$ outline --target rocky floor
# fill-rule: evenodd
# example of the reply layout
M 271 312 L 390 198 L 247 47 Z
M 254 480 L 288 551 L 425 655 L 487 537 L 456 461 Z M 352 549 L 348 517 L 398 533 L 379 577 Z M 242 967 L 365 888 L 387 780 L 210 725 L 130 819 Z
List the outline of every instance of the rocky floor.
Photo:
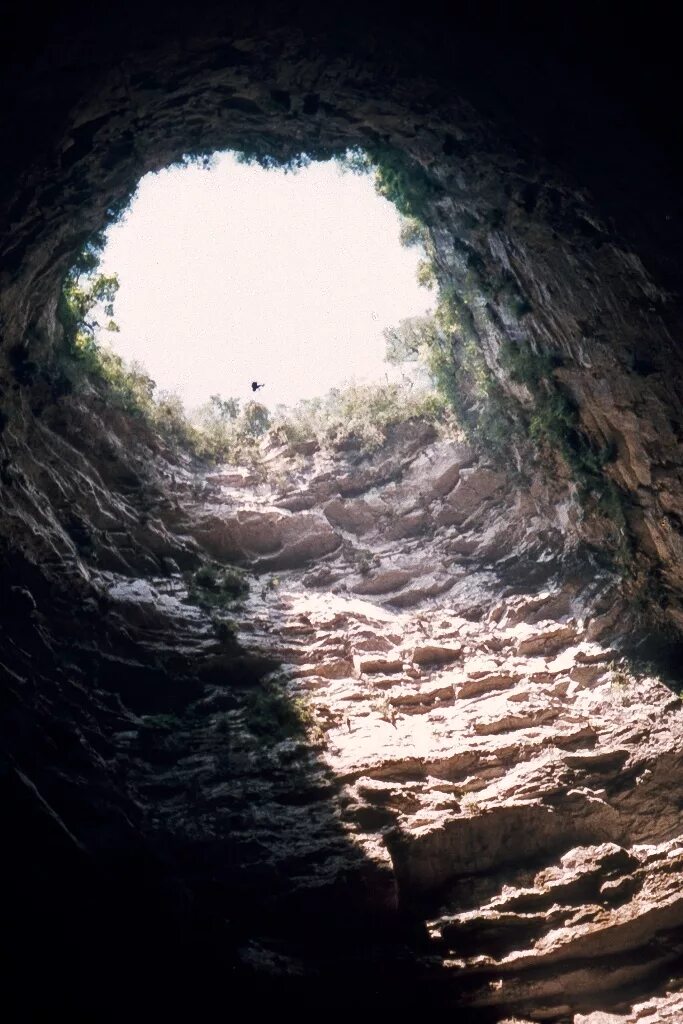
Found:
M 4 511 L 15 532 L 25 530 L 25 554 L 4 557 L 2 598 L 2 793 L 16 826 L 7 832 L 9 944 L 21 1006 L 29 990 L 21 972 L 37 959 L 51 974 L 33 994 L 50 1013 L 78 991 L 88 1009 L 83 1019 L 120 1019 L 134 990 L 146 989 L 148 1004 L 136 1003 L 138 1015 L 183 1011 L 206 1016 L 227 983 L 259 1006 L 292 1005 L 313 1014 L 332 995 L 341 1008 L 444 1009 L 472 1022 L 547 1021 L 564 1024 L 630 1024 L 681 1019 L 683 932 L 683 706 L 670 675 L 665 684 L 656 665 L 625 658 L 624 640 L 633 629 L 615 575 L 590 550 L 570 546 L 580 509 L 573 502 L 553 503 L 551 490 L 486 463 L 466 445 L 423 424 L 409 424 L 373 454 L 273 447 L 258 471 L 226 467 L 198 474 L 189 463 L 115 446 L 116 434 L 77 432 L 77 442 L 40 428 L 6 486 Z
M 241 561 L 252 580 L 248 597 L 227 611 L 187 604 L 185 577 L 103 578 L 111 604 L 137 622 L 140 643 L 168 659 L 170 626 L 175 656 L 195 666 L 200 682 L 173 714 L 158 714 L 141 698 L 138 722 L 115 737 L 129 785 L 158 844 L 186 850 L 184 884 L 201 888 L 211 878 L 211 899 L 229 910 L 241 969 L 261 981 L 334 977 L 340 961 L 367 981 L 376 971 L 402 971 L 411 992 L 427 992 L 434 1003 L 472 1014 L 472 1020 L 545 1020 L 589 1024 L 680 1019 L 683 951 L 683 703 L 651 666 L 634 667 L 610 642 L 620 610 L 614 577 L 579 552 L 560 563 L 547 554 L 554 539 L 535 522 L 529 496 L 516 496 L 517 515 L 510 513 L 510 481 L 456 441 L 418 438 L 368 460 L 359 470 L 342 457 L 331 467 L 321 454 L 302 461 L 277 451 L 270 484 L 228 469 L 207 476 L 195 499 L 191 533 L 215 558 Z

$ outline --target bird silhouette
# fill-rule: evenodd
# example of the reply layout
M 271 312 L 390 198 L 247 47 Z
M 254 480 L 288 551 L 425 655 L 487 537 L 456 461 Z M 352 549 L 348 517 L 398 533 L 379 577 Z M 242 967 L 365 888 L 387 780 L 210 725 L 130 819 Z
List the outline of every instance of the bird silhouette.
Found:
M 264 387 L 264 384 L 260 384 L 256 381 L 252 381 L 251 384 L 251 388 L 253 392 L 255 392 L 259 389 Z

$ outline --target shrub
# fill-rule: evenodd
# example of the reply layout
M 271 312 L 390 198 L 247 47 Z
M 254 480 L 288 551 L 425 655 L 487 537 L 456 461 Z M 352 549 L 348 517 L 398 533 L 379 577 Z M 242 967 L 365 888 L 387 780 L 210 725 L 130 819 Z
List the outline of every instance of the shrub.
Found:
M 194 412 L 193 421 L 196 431 L 194 446 L 197 453 L 202 457 L 214 462 L 226 461 L 241 464 L 259 464 L 261 457 L 260 440 L 271 426 L 270 412 L 260 403 L 251 400 L 241 410 L 238 398 L 222 399 L 217 395 L 212 395 L 210 401 Z
M 325 398 L 302 401 L 291 409 L 281 409 L 273 427 L 290 443 L 294 444 L 313 439 L 322 447 L 338 449 L 350 446 L 366 452 L 374 451 L 385 443 L 390 429 L 397 424 L 415 419 L 446 422 L 444 402 L 431 390 L 401 383 L 364 384 L 352 384 L 342 389 L 334 389 Z
M 244 706 L 245 722 L 252 733 L 260 738 L 276 742 L 291 738 L 304 738 L 308 727 L 313 724 L 313 718 L 308 707 L 302 699 L 294 700 L 287 695 L 281 681 L 276 679 L 262 681 L 257 688 L 246 695 Z
M 413 231 L 425 231 L 419 227 L 430 204 L 443 190 L 422 166 L 399 150 L 379 144 L 369 144 L 365 149 L 355 148 L 335 157 L 341 169 L 362 174 L 375 173 L 375 190 L 394 205 L 403 217 L 413 222 Z
M 215 609 L 233 605 L 249 593 L 249 583 L 245 573 L 234 567 L 221 567 L 210 565 L 204 565 L 188 577 L 188 596 L 189 600 L 203 607 Z

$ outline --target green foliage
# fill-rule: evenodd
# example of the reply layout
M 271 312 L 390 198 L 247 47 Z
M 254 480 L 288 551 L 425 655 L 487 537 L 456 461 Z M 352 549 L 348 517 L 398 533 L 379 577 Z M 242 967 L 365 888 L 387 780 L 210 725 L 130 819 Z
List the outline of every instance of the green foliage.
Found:
M 399 365 L 403 363 L 421 361 L 424 365 L 428 361 L 429 353 L 443 344 L 438 323 L 435 317 L 431 315 L 423 315 L 403 319 L 397 326 L 385 329 L 383 333 L 385 341 L 385 360 L 394 365 Z
M 80 388 L 88 381 L 102 392 L 109 406 L 141 419 L 160 432 L 169 440 L 188 446 L 192 445 L 196 432 L 186 418 L 180 399 L 170 392 L 155 396 L 156 384 L 139 363 L 126 364 L 122 358 L 97 340 L 97 332 L 103 325 L 107 331 L 119 331 L 113 318 L 114 304 L 119 285 L 116 275 L 105 275 L 99 272 L 101 252 L 105 239 L 102 231 L 88 242 L 65 277 L 58 307 L 58 317 L 63 329 L 63 341 L 55 362 L 58 390 L 62 392 Z M 121 209 L 113 211 L 120 218 Z M 108 321 L 102 324 L 103 315 Z
M 156 393 L 156 383 L 139 363 L 126 364 L 121 357 L 97 340 L 97 333 L 102 325 L 102 314 L 110 319 L 105 328 L 112 331 L 119 330 L 111 317 L 118 284 L 116 276 L 99 274 L 99 262 L 105 236 L 101 233 L 87 244 L 64 280 L 58 311 L 63 330 L 63 344 L 57 358 L 56 369 L 61 392 L 72 390 L 89 382 L 103 393 L 109 405 L 143 421 L 167 440 L 204 459 L 215 461 L 227 460 L 245 462 L 259 460 L 258 441 L 270 425 L 269 412 L 258 402 L 249 402 L 241 412 L 238 399 L 223 399 L 216 394 L 198 414 L 196 422 L 189 420 L 179 396 L 168 392 Z
M 108 319 L 106 330 L 119 331 L 113 319 L 113 305 L 119 285 L 117 275 L 105 275 L 97 272 L 100 260 L 92 246 L 85 249 L 74 267 L 65 278 L 58 308 L 58 315 L 63 328 L 66 342 L 75 358 L 86 356 L 95 344 L 94 339 L 97 331 L 102 325 L 97 315 L 98 307 L 102 307 L 104 314 Z
M 264 147 L 242 145 L 236 155 L 236 159 L 238 163 L 252 166 L 256 165 L 266 170 L 281 170 L 287 173 L 294 173 L 308 166 L 316 159 L 326 159 L 320 154 L 310 155 L 303 152 L 292 152 L 280 155 L 275 155 Z
M 608 445 L 598 451 L 592 448 L 580 430 L 580 419 L 578 410 L 568 395 L 561 390 L 553 375 L 556 362 L 551 355 L 534 352 L 529 345 L 509 343 L 501 353 L 501 363 L 509 372 L 512 379 L 526 386 L 534 399 L 534 408 L 527 425 L 529 437 L 540 447 L 550 447 L 561 455 L 573 470 L 578 483 L 590 489 L 599 484 L 606 485 L 602 471 L 604 466 L 615 457 L 614 445 Z
M 217 395 L 212 395 L 209 402 L 196 411 L 193 417 L 196 434 L 194 440 L 195 451 L 202 457 L 215 462 L 225 461 L 240 464 L 258 464 L 261 457 L 260 440 L 271 426 L 271 416 L 266 407 L 255 401 L 249 401 L 241 410 L 239 398 L 222 399 Z
M 443 403 L 453 411 L 459 425 L 468 437 L 485 445 L 490 451 L 503 453 L 509 442 L 511 432 L 519 428 L 511 419 L 503 391 L 486 364 L 481 347 L 475 314 L 477 308 L 475 293 L 470 287 L 463 296 L 453 286 L 441 290 L 436 311 L 434 315 L 404 320 L 397 327 L 385 330 L 386 358 L 390 363 L 416 360 L 424 366 Z
M 240 413 L 240 400 L 235 398 L 223 399 L 217 394 L 210 396 L 209 407 L 214 415 L 225 421 L 233 421 L 237 419 Z
M 273 576 L 268 578 L 261 588 L 261 598 L 265 600 L 268 596 L 278 590 L 280 586 L 280 578 L 277 576 Z
M 520 320 L 533 310 L 529 301 L 521 292 L 516 280 L 512 274 L 504 271 L 501 276 L 500 280 L 494 290 L 494 297 L 498 307 L 513 320 Z
M 237 624 L 232 620 L 224 617 L 219 613 L 212 614 L 212 622 L 217 639 L 226 647 L 233 648 L 238 646 L 237 637 Z
M 460 427 L 472 441 L 481 443 L 492 454 L 504 458 L 512 440 L 530 439 L 541 456 L 560 456 L 569 467 L 577 484 L 580 499 L 608 520 L 617 539 L 617 561 L 627 567 L 632 557 L 622 494 L 614 482 L 603 471 L 616 454 L 612 444 L 595 451 L 581 429 L 579 411 L 553 375 L 558 361 L 551 355 L 535 352 L 530 345 L 510 341 L 502 348 L 498 362 L 510 379 L 527 387 L 533 403 L 530 411 L 504 389 L 485 360 L 480 333 L 487 329 L 487 301 L 482 295 L 481 270 L 463 245 L 465 257 L 460 287 L 450 286 L 441 289 L 436 311 L 432 317 L 412 318 L 385 332 L 386 357 L 389 362 L 421 362 L 427 369 L 437 391 L 453 411 Z M 498 291 L 511 303 L 519 298 L 509 278 L 504 278 Z
M 615 483 L 604 472 L 604 467 L 614 460 L 616 452 L 615 444 L 608 444 L 595 451 L 581 430 L 579 411 L 568 395 L 561 390 L 553 375 L 556 361 L 552 356 L 535 352 L 527 345 L 509 344 L 502 352 L 501 362 L 508 370 L 512 379 L 526 386 L 535 400 L 533 410 L 526 424 L 528 435 L 540 452 L 551 451 L 562 457 L 571 470 L 581 499 L 585 505 L 592 502 L 598 512 L 609 521 L 618 539 L 617 560 L 625 569 L 632 560 L 632 550 L 626 520 L 623 495 Z
M 358 175 L 369 175 L 373 173 L 375 168 L 374 163 L 367 151 L 359 147 L 348 148 L 344 153 L 335 156 L 335 161 L 337 165 L 342 172 L 349 172 Z
M 427 211 L 429 204 L 436 196 L 440 190 L 422 167 L 398 151 L 382 148 L 370 152 L 371 158 L 376 167 L 376 191 L 392 203 L 404 217 L 422 219 Z
M 201 149 L 187 151 L 176 161 L 168 166 L 172 168 L 197 168 L 203 170 L 210 170 L 215 164 L 218 153 L 215 151 L 208 151 Z
M 423 220 L 430 204 L 441 192 L 441 188 L 429 175 L 422 166 L 398 150 L 379 144 L 370 144 L 363 150 L 358 148 L 350 149 L 335 158 L 340 168 L 358 174 L 375 173 L 375 188 L 378 194 L 390 201 L 404 217 L 413 222 L 413 228 L 408 235 L 415 239 L 407 244 L 415 244 L 417 225 Z
M 383 444 L 392 425 L 415 418 L 444 419 L 443 401 L 423 388 L 397 384 L 355 385 L 331 392 L 327 397 L 303 402 L 291 410 L 281 409 L 274 424 L 267 408 L 255 400 L 242 405 L 238 399 L 215 395 L 189 419 L 178 396 L 167 393 L 156 394 L 156 384 L 139 364 L 126 365 L 121 357 L 95 340 L 99 322 L 95 312 L 103 303 L 108 316 L 116 293 L 117 279 L 98 274 L 98 250 L 91 246 L 65 280 L 61 308 L 65 339 L 60 369 L 74 387 L 87 379 L 105 393 L 108 404 L 140 419 L 175 444 L 208 461 L 260 465 L 262 457 L 261 440 L 273 425 L 289 443 L 313 440 L 329 448 L 349 446 L 370 452 Z
M 241 570 L 231 567 L 204 565 L 188 577 L 188 599 L 193 603 L 209 609 L 218 609 L 228 607 L 233 605 L 249 593 L 249 584 L 245 575 Z
M 429 289 L 434 288 L 437 283 L 436 273 L 433 264 L 427 259 L 421 259 L 418 264 L 417 271 L 417 281 L 420 286 Z
M 390 429 L 397 424 L 414 419 L 426 419 L 432 421 L 443 421 L 445 416 L 444 402 L 430 390 L 396 383 L 351 385 L 341 389 L 334 389 L 324 398 L 302 401 L 291 409 L 282 409 L 273 426 L 287 443 L 293 444 L 314 440 L 322 447 L 336 449 L 348 447 L 368 452 L 374 451 L 385 443 Z
M 551 375 L 555 365 L 552 357 L 548 355 L 537 353 L 527 344 L 508 342 L 501 350 L 500 363 L 509 373 L 511 380 L 526 385 L 534 394 L 539 388 Z
M 418 218 L 412 217 L 402 217 L 400 227 L 399 240 L 402 246 L 409 248 L 419 246 L 426 248 L 430 239 L 428 230 L 425 226 Z
M 356 548 L 350 551 L 350 558 L 360 575 L 367 576 L 372 570 L 381 564 L 381 559 L 369 549 Z
M 261 739 L 277 742 L 292 738 L 305 738 L 308 729 L 314 725 L 315 721 L 306 702 L 301 699 L 292 699 L 286 694 L 282 680 L 272 679 L 261 682 L 257 688 L 246 695 L 244 706 L 245 721 L 251 732 Z

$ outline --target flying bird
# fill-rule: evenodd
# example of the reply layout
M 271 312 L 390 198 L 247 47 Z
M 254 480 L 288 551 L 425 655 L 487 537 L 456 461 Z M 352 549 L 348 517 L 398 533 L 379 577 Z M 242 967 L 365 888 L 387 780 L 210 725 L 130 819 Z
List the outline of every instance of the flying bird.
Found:
M 253 392 L 255 392 L 259 389 L 264 387 L 264 384 L 260 384 L 256 381 L 252 381 L 251 384 L 251 388 Z

